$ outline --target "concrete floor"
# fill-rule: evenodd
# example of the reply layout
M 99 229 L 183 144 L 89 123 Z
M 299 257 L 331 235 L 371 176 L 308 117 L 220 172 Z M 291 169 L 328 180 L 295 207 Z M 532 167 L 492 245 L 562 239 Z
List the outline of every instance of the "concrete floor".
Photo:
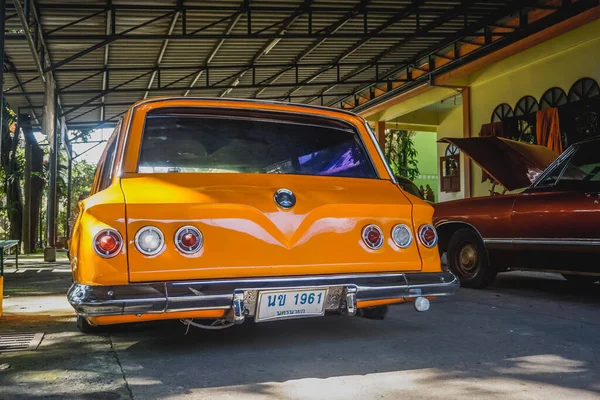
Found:
M 177 321 L 133 325 L 111 329 L 102 335 L 85 336 L 76 332 L 71 311 L 63 296 L 71 278 L 65 262 L 48 267 L 44 264 L 29 264 L 22 273 L 8 273 L 5 277 L 5 315 L 0 321 L 0 332 L 17 331 L 47 332 L 38 350 L 0 354 L 0 363 L 11 367 L 0 371 L 0 399 L 26 398 L 141 399 L 175 398 L 212 399 L 355 399 L 443 399 L 459 397 L 513 399 L 575 399 L 600 398 L 600 284 L 581 290 L 552 274 L 510 273 L 500 275 L 492 288 L 481 291 L 462 289 L 456 297 L 435 301 L 428 313 L 417 313 L 409 306 L 393 307 L 384 321 L 337 317 L 245 325 L 217 332 L 192 329 L 185 336 L 185 327 Z

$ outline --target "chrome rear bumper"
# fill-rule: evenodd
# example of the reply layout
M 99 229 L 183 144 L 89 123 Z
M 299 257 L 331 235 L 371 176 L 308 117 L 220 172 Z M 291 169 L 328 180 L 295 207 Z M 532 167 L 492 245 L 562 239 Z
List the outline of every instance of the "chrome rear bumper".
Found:
M 423 296 L 442 296 L 453 295 L 459 287 L 458 279 L 450 272 L 438 273 L 392 273 L 277 277 L 148 283 L 134 283 L 127 285 L 103 286 L 92 286 L 74 283 L 68 293 L 68 300 L 78 314 L 86 317 L 124 315 L 222 309 L 227 310 L 233 309 L 234 320 L 240 322 L 255 313 L 257 293 L 262 290 L 329 287 L 325 310 L 340 310 L 352 315 L 356 312 L 356 302 L 400 298 L 408 299 Z

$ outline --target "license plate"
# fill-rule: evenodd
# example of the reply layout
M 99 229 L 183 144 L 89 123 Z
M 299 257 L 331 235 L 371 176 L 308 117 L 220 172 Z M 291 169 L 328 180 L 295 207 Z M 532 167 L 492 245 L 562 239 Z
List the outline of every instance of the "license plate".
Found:
M 325 311 L 325 304 L 327 289 L 294 289 L 290 290 L 259 291 L 258 298 L 257 312 L 255 318 L 255 322 L 260 322 L 272 320 L 298 318 L 319 316 L 323 316 Z

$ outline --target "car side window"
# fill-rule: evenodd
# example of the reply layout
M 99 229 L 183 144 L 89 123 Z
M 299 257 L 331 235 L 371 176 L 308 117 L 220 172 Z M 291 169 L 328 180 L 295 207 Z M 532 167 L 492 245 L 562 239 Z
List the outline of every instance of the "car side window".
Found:
M 118 142 L 117 137 L 119 131 L 119 127 L 118 125 L 108 142 L 107 146 L 101 156 L 95 172 L 94 179 L 90 193 L 91 195 L 105 189 L 110 185 L 116 150 L 116 146 Z
M 94 178 L 90 192 L 90 196 L 96 193 L 100 189 L 98 189 L 104 164 L 105 156 L 105 154 L 103 154 L 100 159 L 97 166 L 96 170 L 94 174 Z
M 112 178 L 112 173 L 114 162 L 117 141 L 114 136 L 110 142 L 108 143 L 102 170 L 101 172 L 99 185 L 98 190 L 99 191 L 106 189 L 110 185 Z

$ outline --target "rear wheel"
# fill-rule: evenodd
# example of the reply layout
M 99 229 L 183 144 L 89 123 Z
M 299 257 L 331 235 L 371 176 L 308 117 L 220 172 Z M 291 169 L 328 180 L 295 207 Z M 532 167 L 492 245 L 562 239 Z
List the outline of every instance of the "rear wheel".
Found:
M 379 306 L 359 309 L 359 315 L 367 319 L 382 320 L 384 319 L 388 311 L 388 307 L 389 306 L 385 305 L 383 306 Z
M 453 234 L 448 243 L 447 257 L 449 269 L 460 279 L 461 286 L 471 288 L 482 288 L 492 283 L 497 273 L 490 265 L 486 249 L 479 235 L 470 229 L 463 228 L 458 230 Z
M 567 274 L 562 274 L 563 277 L 568 281 L 575 284 L 580 285 L 589 285 L 599 281 L 600 280 L 600 276 L 579 275 Z

